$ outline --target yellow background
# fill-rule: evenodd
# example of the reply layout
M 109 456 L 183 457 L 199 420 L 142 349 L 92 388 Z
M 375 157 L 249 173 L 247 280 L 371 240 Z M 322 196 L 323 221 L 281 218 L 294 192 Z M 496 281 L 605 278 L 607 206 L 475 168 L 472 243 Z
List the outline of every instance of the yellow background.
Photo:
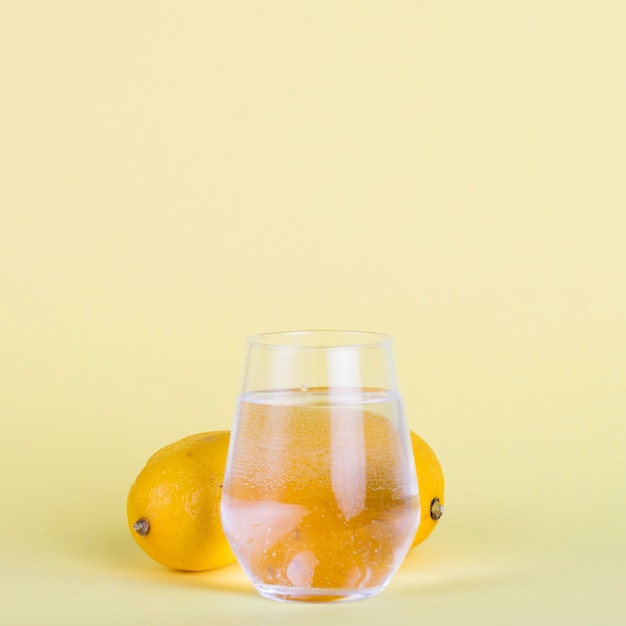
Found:
M 624 624 L 626 485 L 624 458 L 626 393 L 626 4 L 617 0 L 340 1 L 0 1 L 0 595 L 0 616 L 5 624 L 329 624 L 491 624 Z M 256 595 L 237 566 L 204 574 L 180 575 L 154 564 L 135 546 L 125 525 L 125 495 L 151 452 L 190 433 L 230 427 L 248 334 L 299 328 L 351 328 L 391 333 L 410 425 L 434 447 L 447 475 L 447 511 L 431 539 L 411 553 L 386 591 L 377 598 L 349 605 L 297 606 L 270 602 Z

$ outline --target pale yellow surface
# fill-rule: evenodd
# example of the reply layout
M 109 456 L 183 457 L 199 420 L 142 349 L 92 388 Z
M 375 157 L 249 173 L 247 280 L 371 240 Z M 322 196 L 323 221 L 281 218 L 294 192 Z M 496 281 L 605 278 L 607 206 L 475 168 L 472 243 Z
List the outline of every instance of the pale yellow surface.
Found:
M 611 626 L 626 623 L 626 465 L 626 4 L 617 0 L 411 1 L 37 1 L 1 0 L 0 16 L 0 623 L 9 625 L 366 624 L 554 624 Z M 155 449 L 191 433 L 230 427 L 248 335 L 264 331 L 324 327 L 383 331 L 395 336 L 397 369 L 411 426 L 434 447 L 446 474 L 446 514 L 428 542 L 414 550 L 382 596 L 352 605 L 282 605 L 257 596 L 237 566 L 195 576 L 173 573 L 152 562 L 136 547 L 125 525 L 125 498 L 131 482 Z

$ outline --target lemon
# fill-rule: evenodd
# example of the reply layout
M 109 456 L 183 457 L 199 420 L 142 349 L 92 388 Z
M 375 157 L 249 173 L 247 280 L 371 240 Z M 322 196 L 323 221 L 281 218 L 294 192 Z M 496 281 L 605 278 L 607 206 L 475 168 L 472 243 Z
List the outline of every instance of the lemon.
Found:
M 434 529 L 443 513 L 444 507 L 444 478 L 441 465 L 432 448 L 415 432 L 410 431 L 411 440 L 414 457 L 419 490 L 421 517 L 418 529 L 411 546 L 413 548 L 426 539 Z
M 221 526 L 220 509 L 223 480 L 230 437 L 230 431 L 216 431 L 196 434 L 182 439 L 162 448 L 152 455 L 131 486 L 127 500 L 127 521 L 132 536 L 145 553 L 157 562 L 176 570 L 199 571 L 217 568 L 234 562 L 235 558 Z M 444 479 L 440 462 L 431 448 L 419 435 L 411 431 L 411 440 L 420 494 L 421 521 L 411 546 L 413 548 L 426 539 L 434 529 L 443 512 L 444 502 Z M 299 450 L 296 456 L 300 459 L 301 469 L 293 473 L 297 484 L 289 488 L 293 495 L 308 482 L 302 477 L 313 470 L 306 467 L 304 450 Z M 390 434 L 380 430 L 380 425 L 373 420 L 366 441 L 379 441 Z M 331 489 L 320 476 L 316 476 L 314 491 L 321 493 Z M 372 464 L 369 471 L 374 472 L 373 479 L 379 468 Z M 387 459 L 385 465 L 393 464 Z
M 130 488 L 127 500 L 127 520 L 132 536 L 145 553 L 157 562 L 176 570 L 197 571 L 213 569 L 236 561 L 223 531 L 220 520 L 220 506 L 222 485 L 230 436 L 230 431 L 215 431 L 189 436 L 158 450 L 148 461 Z

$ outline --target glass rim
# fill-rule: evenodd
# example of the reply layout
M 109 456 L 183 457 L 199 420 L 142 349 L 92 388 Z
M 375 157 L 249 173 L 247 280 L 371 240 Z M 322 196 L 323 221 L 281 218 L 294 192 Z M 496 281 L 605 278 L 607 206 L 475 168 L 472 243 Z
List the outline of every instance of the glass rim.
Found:
M 306 330 L 274 331 L 256 334 L 249 337 L 248 342 L 249 347 L 274 350 L 300 350 L 365 349 L 388 346 L 393 342 L 392 335 L 371 331 L 367 331 L 332 329 L 310 329 Z M 317 338 L 321 339 L 319 343 L 311 342 Z

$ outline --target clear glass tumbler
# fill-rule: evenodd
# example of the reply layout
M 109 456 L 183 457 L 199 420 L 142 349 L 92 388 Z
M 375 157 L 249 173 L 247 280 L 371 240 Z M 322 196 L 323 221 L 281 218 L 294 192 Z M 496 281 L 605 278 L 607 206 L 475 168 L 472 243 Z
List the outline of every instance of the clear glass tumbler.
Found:
M 230 444 L 222 497 L 222 525 L 237 559 L 260 594 L 276 600 L 321 601 L 359 599 L 372 596 L 383 590 L 406 556 L 419 523 L 418 491 L 410 438 L 395 377 L 390 337 L 376 333 L 349 331 L 298 331 L 257 335 L 249 339 L 247 361 Z

